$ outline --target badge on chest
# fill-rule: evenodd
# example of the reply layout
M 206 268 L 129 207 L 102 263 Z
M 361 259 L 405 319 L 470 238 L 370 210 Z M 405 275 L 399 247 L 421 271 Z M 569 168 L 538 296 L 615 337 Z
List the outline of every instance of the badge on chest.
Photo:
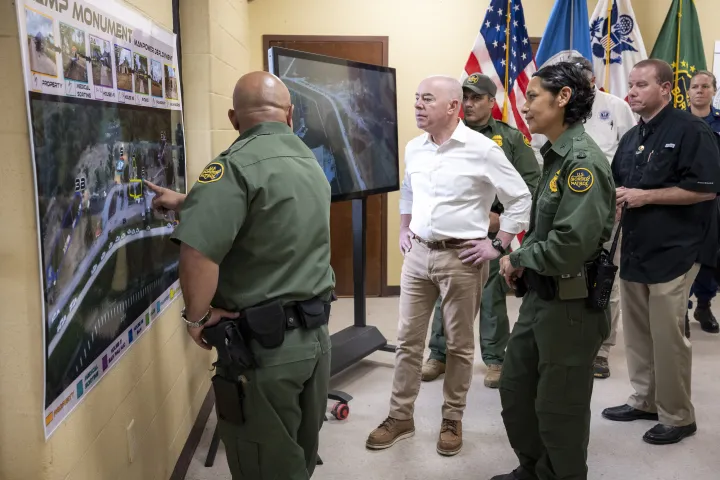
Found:
M 553 193 L 556 193 L 558 190 L 558 184 L 557 186 L 559 175 L 561 170 L 558 170 L 550 181 L 548 186 L 549 190 Z

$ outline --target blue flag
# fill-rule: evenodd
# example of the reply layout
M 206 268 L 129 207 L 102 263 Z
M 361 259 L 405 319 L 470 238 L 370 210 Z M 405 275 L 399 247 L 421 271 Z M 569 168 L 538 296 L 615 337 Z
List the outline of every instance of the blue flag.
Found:
M 592 60 L 591 40 L 588 17 L 587 0 L 556 0 L 540 44 L 535 57 L 535 61 L 539 68 L 552 57 L 560 53 L 575 50 L 587 59 Z

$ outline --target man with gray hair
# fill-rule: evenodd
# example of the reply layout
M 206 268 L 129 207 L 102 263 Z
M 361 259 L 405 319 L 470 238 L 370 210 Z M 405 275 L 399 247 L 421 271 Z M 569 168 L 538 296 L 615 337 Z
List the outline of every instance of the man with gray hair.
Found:
M 575 50 L 565 61 L 576 64 L 583 69 L 593 85 L 595 93 L 595 98 L 592 109 L 592 115 L 585 124 L 586 132 L 598 145 L 611 164 L 621 139 L 637 122 L 635 117 L 628 103 L 619 97 L 603 92 L 597 88 L 592 63 Z M 619 282 L 615 281 L 611 292 L 610 301 L 611 329 L 610 334 L 601 347 L 595 360 L 593 369 L 595 378 L 606 378 L 610 376 L 610 371 L 608 359 L 611 348 L 615 346 L 620 315 L 620 295 Z M 533 135 L 532 146 L 538 150 L 545 144 L 547 138 L 541 135 Z M 616 219 L 610 239 L 603 247 L 609 251 L 616 231 L 619 226 Z M 620 259 L 620 248 L 619 243 L 613 261 L 615 265 L 619 265 Z
M 531 203 L 531 194 L 522 178 L 495 142 L 467 127 L 459 118 L 463 94 L 460 82 L 452 77 L 436 76 L 422 80 L 415 96 L 416 125 L 426 133 L 408 142 L 405 152 L 405 173 L 400 195 L 401 220 L 399 246 L 404 257 L 401 279 L 397 349 L 389 416 L 369 436 L 365 446 L 370 449 L 385 449 L 414 434 L 414 403 L 420 389 L 423 352 L 429 321 L 436 299 L 441 295 L 444 327 L 446 338 L 447 373 L 444 382 L 444 400 L 437 450 L 440 455 L 456 455 L 462 448 L 462 418 L 473 373 L 474 349 L 474 320 L 478 314 L 483 287 L 488 277 L 488 263 L 504 253 L 513 238 L 528 226 Z M 496 196 L 504 207 L 499 230 L 494 240 L 488 239 L 490 211 Z

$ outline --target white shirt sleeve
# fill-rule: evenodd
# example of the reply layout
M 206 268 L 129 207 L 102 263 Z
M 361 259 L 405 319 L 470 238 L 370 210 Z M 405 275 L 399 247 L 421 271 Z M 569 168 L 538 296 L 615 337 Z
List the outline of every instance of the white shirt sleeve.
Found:
M 406 147 L 405 154 L 405 174 L 400 189 L 400 194 L 399 207 L 401 215 L 408 214 L 412 214 L 413 194 L 410 176 L 408 172 L 408 150 Z
M 618 107 L 616 113 L 617 128 L 618 136 L 617 140 L 619 141 L 629 130 L 637 124 L 636 118 L 627 102 L 623 101 L 621 102 L 623 103 L 617 102 Z
M 528 228 L 532 199 L 531 194 L 523 179 L 507 158 L 500 147 L 493 146 L 487 155 L 487 173 L 489 180 L 496 190 L 497 196 L 504 208 L 504 212 L 500 217 L 500 230 L 513 234 L 517 234 Z

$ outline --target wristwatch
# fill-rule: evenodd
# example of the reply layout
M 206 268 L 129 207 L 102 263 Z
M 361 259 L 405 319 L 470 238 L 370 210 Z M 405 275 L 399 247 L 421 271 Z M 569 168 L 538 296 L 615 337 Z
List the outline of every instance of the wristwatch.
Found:
M 502 242 L 503 241 L 498 238 L 496 238 L 492 240 L 492 245 L 495 249 L 499 251 L 501 255 L 504 255 L 506 252 L 504 248 L 503 247 Z
M 196 322 L 192 322 L 187 319 L 186 314 L 186 310 L 184 306 L 181 311 L 181 318 L 185 321 L 186 325 L 192 328 L 198 328 L 203 326 L 210 319 L 212 312 L 212 307 L 210 307 L 205 315 L 201 319 Z

